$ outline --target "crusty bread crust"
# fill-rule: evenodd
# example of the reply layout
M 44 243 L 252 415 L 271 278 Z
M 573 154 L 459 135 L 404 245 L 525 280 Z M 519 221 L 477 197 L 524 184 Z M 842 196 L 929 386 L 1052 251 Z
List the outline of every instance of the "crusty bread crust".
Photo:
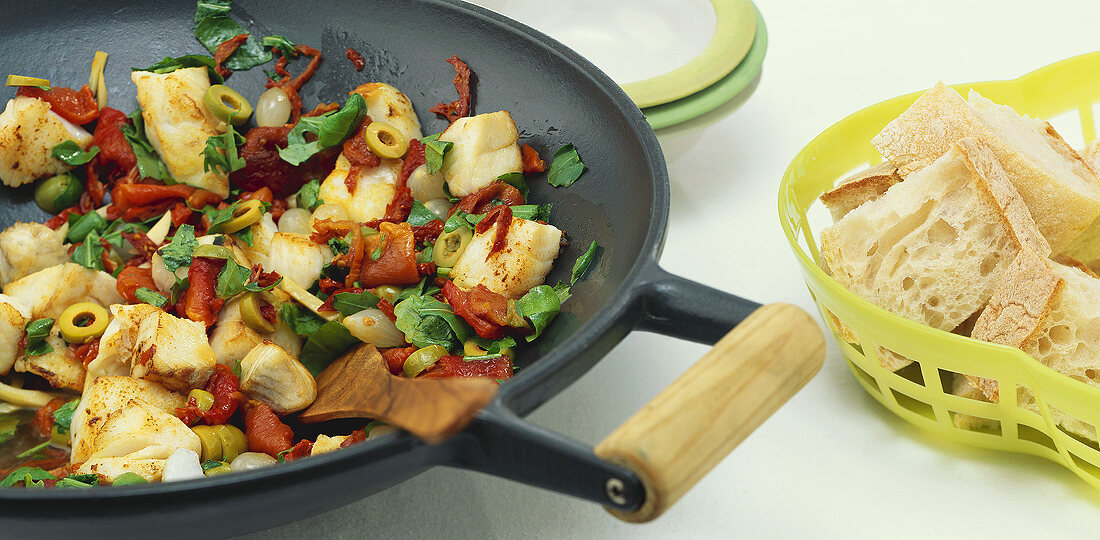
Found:
M 863 170 L 842 180 L 831 190 L 821 195 L 820 199 L 832 214 L 834 222 L 838 221 L 846 214 L 855 208 L 869 201 L 876 199 L 886 192 L 889 188 L 902 180 L 895 165 L 888 161 Z

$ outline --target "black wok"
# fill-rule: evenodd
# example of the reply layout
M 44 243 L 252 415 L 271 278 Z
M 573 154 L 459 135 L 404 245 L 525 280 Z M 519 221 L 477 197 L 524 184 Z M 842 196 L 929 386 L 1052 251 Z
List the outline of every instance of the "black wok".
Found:
M 321 3 L 237 1 L 232 16 L 258 35 L 280 34 L 321 49 L 326 60 L 302 93 L 307 108 L 320 101 L 344 101 L 348 91 L 364 81 L 393 83 L 413 100 L 426 134 L 441 131 L 447 123 L 427 111 L 435 102 L 453 100 L 453 69 L 442 60 L 456 53 L 475 71 L 474 112 L 511 111 L 525 141 L 547 157 L 564 142 L 576 145 L 589 171 L 569 189 L 554 189 L 540 178 L 531 182 L 533 202 L 553 202 L 552 222 L 566 230 L 573 241 L 548 281 L 567 280 L 571 263 L 593 239 L 603 248 L 586 279 L 577 284 L 565 310 L 533 348 L 523 351 L 517 360 L 520 370 L 465 432 L 441 445 L 429 446 L 404 433 L 380 438 L 337 452 L 253 472 L 171 484 L 92 490 L 0 490 L 0 536 L 53 534 L 166 536 L 227 535 L 284 524 L 366 497 L 439 464 L 477 470 L 594 501 L 627 514 L 663 496 L 659 487 L 645 486 L 634 471 L 597 458 L 591 448 L 523 422 L 525 416 L 584 373 L 631 330 L 638 329 L 713 344 L 760 305 L 666 273 L 657 266 L 668 216 L 669 181 L 659 144 L 640 111 L 610 78 L 571 50 L 532 29 L 483 9 L 450 0 L 334 0 Z M 129 69 L 145 67 L 165 56 L 204 52 L 190 31 L 195 2 L 161 3 L 127 0 L 85 5 L 67 0 L 37 0 L 8 7 L 0 40 L 2 72 L 47 77 L 57 85 L 78 86 L 85 81 L 94 50 L 110 53 L 106 74 L 111 106 L 128 112 L 137 106 Z M 820 360 L 820 332 L 810 323 L 808 342 L 797 333 L 810 319 L 783 323 L 753 357 L 797 353 Z M 0 225 L 46 217 L 33 203 L 31 189 L 3 189 Z M 229 82 L 248 98 L 259 94 L 264 76 L 261 68 L 234 74 Z M 817 370 L 809 364 L 785 393 L 748 427 L 749 432 Z M 358 74 L 343 55 L 352 46 L 366 58 L 366 69 Z M 715 452 L 711 465 L 733 447 L 719 451 L 702 442 L 698 452 Z M 789 343 L 796 349 L 766 352 Z M 748 431 L 730 437 L 735 445 Z

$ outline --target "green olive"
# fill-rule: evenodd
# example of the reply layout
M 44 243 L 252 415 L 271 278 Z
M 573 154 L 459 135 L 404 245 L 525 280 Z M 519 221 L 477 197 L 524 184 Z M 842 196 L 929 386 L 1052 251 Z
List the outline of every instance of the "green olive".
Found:
M 39 207 L 51 214 L 56 214 L 64 209 L 77 204 L 84 190 L 83 186 L 75 176 L 70 173 L 63 173 L 49 178 L 39 184 L 35 191 L 35 200 Z
M 104 333 L 109 323 L 109 316 L 107 310 L 98 304 L 87 302 L 80 302 L 72 305 L 65 309 L 59 317 L 58 327 L 63 338 L 69 343 L 80 344 L 89 342 Z
M 252 108 L 246 99 L 234 90 L 224 85 L 211 85 L 206 92 L 203 99 L 204 104 L 211 114 L 222 121 L 229 122 L 236 126 L 244 124 L 252 114 Z
M 472 239 L 473 235 L 472 231 L 466 227 L 460 227 L 449 233 L 444 233 L 439 235 L 436 240 L 432 253 L 433 262 L 439 267 L 444 267 L 448 268 L 453 267 L 467 247 Z
M 368 146 L 373 153 L 382 158 L 395 159 L 401 158 L 406 152 L 408 148 L 408 141 L 403 134 L 394 127 L 387 123 L 379 121 L 373 121 L 364 132 L 364 138 Z
M 209 477 L 214 476 L 231 473 L 232 471 L 228 462 L 222 461 L 219 465 L 209 468 L 204 471 L 205 476 Z
M 411 378 L 415 377 L 423 371 L 431 367 L 438 361 L 440 357 L 447 355 L 449 351 L 440 345 L 433 345 L 419 349 L 411 354 L 406 360 L 403 366 L 403 370 L 406 377 Z
M 375 294 L 380 297 L 394 304 L 398 295 L 402 292 L 402 288 L 392 285 L 382 285 L 375 288 Z
M 193 257 L 197 257 L 223 259 L 232 259 L 233 257 L 231 249 L 225 246 L 210 244 L 202 244 L 195 247 L 193 251 Z
M 259 293 L 252 292 L 248 292 L 240 299 L 240 311 L 243 321 L 248 327 L 261 334 L 268 334 L 273 333 L 276 329 L 275 325 L 263 316 L 261 309 L 263 301 Z

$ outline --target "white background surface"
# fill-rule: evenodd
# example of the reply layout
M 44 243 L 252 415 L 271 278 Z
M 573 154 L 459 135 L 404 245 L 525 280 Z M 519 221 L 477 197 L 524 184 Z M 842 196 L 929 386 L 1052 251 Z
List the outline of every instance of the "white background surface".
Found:
M 477 474 L 439 468 L 377 495 L 309 520 L 259 534 L 263 537 L 399 537 L 692 538 L 1073 537 L 1095 536 L 1100 519 L 1100 494 L 1059 466 L 1041 460 L 937 442 L 893 416 L 863 393 L 831 342 L 823 372 L 658 521 L 642 526 L 619 523 L 596 505 Z M 759 0 L 771 39 L 760 84 L 743 105 L 658 134 L 667 157 L 673 185 L 671 219 L 662 265 L 674 273 L 764 302 L 783 301 L 814 309 L 778 224 L 776 198 L 778 182 L 791 157 L 812 137 L 847 114 L 884 99 L 930 86 L 939 79 L 951 83 L 1015 77 L 1063 58 L 1091 51 L 1100 45 L 1100 1 L 825 1 Z M 705 347 L 650 334 L 634 333 L 584 377 L 530 417 L 535 423 L 591 443 L 598 441 L 705 353 Z M 570 20 L 584 20 L 584 5 L 608 6 L 603 2 L 537 2 L 571 15 L 550 17 L 523 6 L 534 1 L 483 1 L 553 35 L 569 31 Z M 629 56 L 605 50 L 586 52 L 602 62 L 628 62 Z M 637 73 L 637 67 L 625 66 L 620 73 Z M 583 181 L 598 181 L 594 170 Z

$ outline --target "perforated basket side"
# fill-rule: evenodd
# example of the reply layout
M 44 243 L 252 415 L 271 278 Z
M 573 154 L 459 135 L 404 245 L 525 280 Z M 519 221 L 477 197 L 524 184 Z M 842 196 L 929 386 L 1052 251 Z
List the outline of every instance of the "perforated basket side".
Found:
M 781 222 L 811 293 L 856 378 L 867 392 L 897 415 L 939 437 L 975 446 L 1036 455 L 1061 463 L 1093 486 L 1100 488 L 1100 449 L 1095 442 L 1095 426 L 1100 426 L 1100 389 L 1057 373 L 1018 350 L 982 342 L 927 327 L 892 314 L 850 293 L 823 272 L 815 237 L 829 221 L 817 198 L 849 173 L 882 160 L 869 140 L 913 102 L 921 91 L 882 102 L 847 117 L 815 137 L 791 162 L 780 185 L 779 208 Z M 1051 65 L 1014 80 L 954 85 L 964 95 L 971 87 L 996 102 L 1013 106 L 1018 112 L 1049 119 L 1070 142 L 1081 144 L 1095 137 L 1094 106 L 1100 99 L 1100 53 L 1091 53 Z M 950 394 L 956 374 L 996 380 L 1002 393 L 995 403 Z M 883 368 L 879 360 L 884 356 L 895 362 L 906 358 L 914 363 L 896 372 Z M 1035 400 L 1030 405 L 1016 389 L 1027 389 Z M 1090 437 L 1071 434 L 1091 431 Z

